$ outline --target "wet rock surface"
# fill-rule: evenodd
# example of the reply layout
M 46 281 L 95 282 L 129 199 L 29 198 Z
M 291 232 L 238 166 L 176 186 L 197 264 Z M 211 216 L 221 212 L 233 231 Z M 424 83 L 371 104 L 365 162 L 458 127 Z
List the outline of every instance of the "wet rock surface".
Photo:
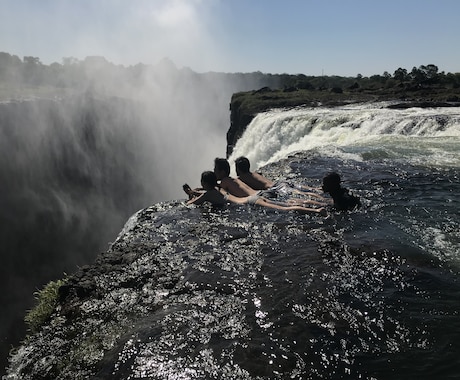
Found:
M 160 203 L 139 211 L 128 222 L 108 251 L 100 255 L 94 264 L 80 269 L 59 290 L 58 305 L 48 322 L 36 333 L 28 337 L 11 358 L 6 379 L 168 379 L 172 378 L 241 379 L 324 379 L 339 378 L 387 379 L 417 375 L 419 379 L 455 373 L 460 321 L 457 308 L 459 286 L 455 272 L 440 261 L 435 262 L 406 238 L 409 231 L 399 231 L 390 219 L 397 208 L 404 179 L 386 195 L 377 184 L 377 168 L 369 179 L 355 177 L 355 191 L 363 197 L 364 209 L 348 214 L 333 213 L 326 217 L 277 212 L 246 205 L 216 209 L 205 207 L 186 207 L 183 201 Z M 264 168 L 270 177 L 280 176 L 311 185 L 319 185 L 322 158 L 298 155 Z M 420 359 L 427 363 L 428 369 L 420 366 Z

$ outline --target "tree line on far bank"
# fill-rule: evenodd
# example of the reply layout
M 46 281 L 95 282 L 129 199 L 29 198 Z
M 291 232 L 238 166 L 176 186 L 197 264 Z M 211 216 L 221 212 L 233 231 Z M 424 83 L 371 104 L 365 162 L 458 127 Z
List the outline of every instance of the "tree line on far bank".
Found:
M 316 77 L 308 76 L 302 74 L 294 75 L 282 74 L 285 89 L 297 89 L 314 90 L 329 89 L 335 92 L 340 92 L 344 90 L 352 90 L 365 89 L 370 90 L 399 88 L 404 87 L 413 89 L 417 88 L 433 86 L 441 86 L 445 88 L 456 89 L 460 88 L 460 73 L 450 73 L 440 72 L 437 66 L 433 64 L 428 64 L 417 67 L 413 67 L 411 71 L 403 68 L 399 68 L 392 74 L 386 71 L 381 75 L 376 74 L 368 77 L 365 77 L 359 74 L 355 77 L 327 76 Z
M 17 56 L 4 52 L 0 52 L 0 85 L 11 90 L 19 87 L 51 87 L 65 89 L 71 89 L 88 88 L 89 83 L 93 89 L 111 89 L 119 91 L 123 87 L 135 88 L 149 79 L 157 80 L 166 73 L 178 82 L 186 80 L 193 76 L 197 81 L 204 77 L 208 80 L 218 77 L 230 77 L 234 80 L 249 81 L 261 87 L 268 87 L 287 91 L 302 90 L 330 90 L 334 92 L 384 89 L 441 87 L 448 89 L 460 89 L 460 73 L 450 73 L 440 72 L 437 66 L 433 64 L 423 65 L 414 68 L 410 71 L 404 68 L 399 68 L 392 74 L 386 72 L 366 77 L 359 74 L 355 77 L 327 76 L 308 76 L 304 74 L 268 74 L 259 72 L 247 73 L 217 73 L 213 72 L 198 74 L 187 68 L 179 70 L 171 61 L 165 59 L 156 65 L 139 64 L 127 67 L 111 63 L 103 57 L 88 57 L 83 60 L 79 60 L 71 57 L 63 58 L 62 63 L 42 64 L 38 57 L 26 56 L 21 59 Z

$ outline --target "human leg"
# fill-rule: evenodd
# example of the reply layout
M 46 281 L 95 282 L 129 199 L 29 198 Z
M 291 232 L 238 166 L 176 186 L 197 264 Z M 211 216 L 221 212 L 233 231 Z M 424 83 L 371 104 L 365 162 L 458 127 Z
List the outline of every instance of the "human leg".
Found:
M 325 210 L 323 207 L 319 208 L 310 208 L 297 205 L 284 205 L 280 203 L 274 203 L 266 199 L 266 198 L 262 197 L 258 198 L 255 204 L 273 209 L 284 211 L 296 211 L 302 213 L 319 213 L 323 215 L 325 214 Z

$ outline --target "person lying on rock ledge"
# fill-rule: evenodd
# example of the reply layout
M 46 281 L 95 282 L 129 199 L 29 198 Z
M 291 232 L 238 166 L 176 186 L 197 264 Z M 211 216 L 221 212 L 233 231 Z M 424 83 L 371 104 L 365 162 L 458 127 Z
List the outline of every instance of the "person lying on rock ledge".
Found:
M 283 180 L 281 181 L 274 182 L 255 171 L 251 172 L 250 169 L 250 160 L 244 156 L 240 156 L 235 161 L 235 167 L 238 179 L 247 185 L 252 189 L 262 191 L 264 195 L 270 195 L 270 197 L 276 197 L 279 195 L 284 195 L 295 194 L 313 199 L 313 198 L 320 202 L 324 202 L 326 201 L 324 197 L 317 193 L 321 189 L 302 185 L 295 185 Z
M 224 194 L 228 193 L 230 195 L 237 197 L 245 198 L 249 197 L 250 200 L 254 199 L 259 196 L 270 200 L 270 203 L 284 203 L 290 206 L 294 205 L 305 206 L 325 206 L 326 200 L 322 197 L 318 195 L 317 197 L 308 197 L 301 199 L 294 199 L 291 195 L 298 194 L 308 195 L 306 193 L 292 189 L 294 188 L 286 184 L 270 188 L 266 190 L 257 188 L 257 189 L 252 188 L 238 178 L 234 178 L 230 177 L 230 165 L 227 159 L 221 158 L 216 158 L 214 161 L 214 172 L 217 179 L 218 187 Z M 286 199 L 285 202 L 275 202 L 270 199 L 276 198 L 281 195 Z M 238 201 L 233 203 L 242 203 Z
M 223 158 L 215 158 L 214 163 L 214 171 L 217 181 L 219 181 L 219 187 L 226 192 L 234 196 L 239 197 L 246 197 L 251 196 L 257 194 L 259 189 L 252 188 L 238 178 L 234 178 L 230 177 L 230 165 L 227 159 Z
M 191 197 L 187 203 L 188 205 L 192 204 L 199 205 L 205 202 L 211 203 L 212 205 L 221 206 L 229 202 L 237 204 L 252 204 L 282 211 L 296 211 L 302 213 L 317 213 L 322 215 L 326 215 L 326 211 L 324 207 L 316 208 L 309 208 L 298 205 L 293 205 L 288 203 L 274 202 L 256 194 L 244 197 L 237 197 L 228 193 L 223 190 L 218 188 L 217 182 L 217 178 L 214 172 L 210 171 L 204 171 L 201 176 L 201 184 L 205 192 L 197 196 L 193 190 L 187 185 L 183 186 L 184 191 Z

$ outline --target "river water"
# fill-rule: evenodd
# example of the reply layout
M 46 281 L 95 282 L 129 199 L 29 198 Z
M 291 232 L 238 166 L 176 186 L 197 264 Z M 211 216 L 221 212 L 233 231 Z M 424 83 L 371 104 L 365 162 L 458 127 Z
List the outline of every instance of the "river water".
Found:
M 69 327 L 56 316 L 53 327 L 32 338 L 28 349 L 20 349 L 13 359 L 7 378 L 28 378 L 32 364 L 40 362 L 40 349 L 46 351 L 46 365 L 34 369 L 42 375 L 52 373 L 59 378 L 140 379 L 426 379 L 455 379 L 460 372 L 460 307 L 460 206 L 458 198 L 460 191 L 460 112 L 457 108 L 392 110 L 375 104 L 329 109 L 272 110 L 255 118 L 235 147 L 231 162 L 239 155 L 246 155 L 257 169 L 269 177 L 319 187 L 323 175 L 333 169 L 340 173 L 346 187 L 361 198 L 363 208 L 349 213 L 330 212 L 327 217 L 280 212 L 247 205 L 230 205 L 222 209 L 188 206 L 181 200 L 161 203 L 140 211 L 130 219 L 108 252 L 133 252 L 134 257 L 124 271 L 123 287 L 109 274 L 95 278 L 99 296 L 83 303 L 78 337 L 73 334 L 74 343 L 65 340 Z M 88 358 L 80 352 L 84 342 L 100 340 L 102 327 L 106 340 Z M 65 364 L 68 357 L 80 357 L 76 364 Z

